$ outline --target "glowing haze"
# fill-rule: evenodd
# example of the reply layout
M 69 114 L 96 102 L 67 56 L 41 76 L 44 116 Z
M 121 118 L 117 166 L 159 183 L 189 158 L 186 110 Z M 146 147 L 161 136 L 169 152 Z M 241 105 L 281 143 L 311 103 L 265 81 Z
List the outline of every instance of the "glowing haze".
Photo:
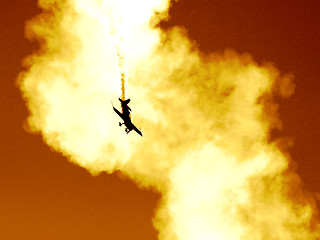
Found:
M 21 74 L 19 82 L 30 111 L 28 122 L 30 129 L 35 132 L 41 132 L 46 143 L 92 173 L 121 171 L 143 187 L 153 187 L 162 193 L 162 199 L 154 219 L 154 225 L 159 232 L 160 240 L 215 240 L 300 239 L 319 239 L 319 221 L 312 197 L 299 187 L 299 179 L 289 168 L 289 161 L 274 142 L 268 141 L 270 130 L 279 125 L 276 115 L 276 106 L 273 102 L 273 95 L 289 97 L 294 89 L 290 76 L 282 75 L 271 65 L 260 66 L 248 55 L 240 55 L 230 50 L 223 53 L 206 55 L 198 50 L 195 44 L 187 38 L 184 30 L 177 27 L 165 32 L 156 26 L 166 17 L 170 2 L 166 0 L 70 0 L 66 1 L 40 0 L 39 5 L 44 11 L 28 23 L 26 29 L 27 38 L 39 40 L 41 49 L 23 61 L 27 70 Z M 118 106 L 118 98 L 131 98 L 132 118 L 134 123 L 143 130 L 143 138 L 133 132 L 127 135 L 118 125 L 119 118 L 112 110 L 111 101 Z

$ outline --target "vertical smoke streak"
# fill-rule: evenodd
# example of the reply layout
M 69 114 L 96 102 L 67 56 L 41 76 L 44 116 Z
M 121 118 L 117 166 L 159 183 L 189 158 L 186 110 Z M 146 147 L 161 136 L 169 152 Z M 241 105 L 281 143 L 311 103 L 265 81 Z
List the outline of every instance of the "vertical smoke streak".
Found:
M 126 100 L 125 97 L 125 85 L 127 81 L 127 79 L 126 62 L 124 53 L 122 53 L 121 49 L 117 49 L 117 53 L 119 61 L 120 72 L 121 86 L 121 98 L 123 101 Z
M 111 33 L 116 51 L 118 59 L 118 63 L 120 75 L 121 87 L 121 98 L 124 102 L 126 96 L 125 92 L 126 90 L 126 86 L 128 78 L 127 65 L 127 60 L 126 56 L 127 54 L 126 33 L 126 28 L 118 26 L 118 28 L 122 29 L 122 31 L 117 30 L 117 26 L 116 24 L 111 24 L 111 29 L 113 29 Z M 121 17 L 119 13 L 117 18 L 121 19 Z
M 120 23 L 121 24 L 116 24 L 109 21 L 110 26 L 108 27 L 113 30 L 110 32 L 114 42 L 114 46 L 116 50 L 118 59 L 119 70 L 120 74 L 121 88 L 121 98 L 123 101 L 126 100 L 126 93 L 125 95 L 127 80 L 128 80 L 127 71 L 127 63 L 126 54 L 127 50 L 126 37 L 126 28 L 122 26 L 123 27 L 119 27 L 122 25 L 123 20 L 121 20 L 121 14 L 116 14 L 116 19 L 117 17 Z
M 28 35 L 40 40 L 42 51 L 26 59 L 30 67 L 21 75 L 20 84 L 31 114 L 28 121 L 32 130 L 42 132 L 45 142 L 94 174 L 104 171 L 109 172 L 120 170 L 142 186 L 152 186 L 162 193 L 163 197 L 154 221 L 161 240 L 187 240 L 210 239 L 225 240 L 256 239 L 315 240 L 320 237 L 319 226 L 310 200 L 302 194 L 298 200 L 289 198 L 289 190 L 295 182 L 290 181 L 293 174 L 288 167 L 288 161 L 273 142 L 268 142 L 268 136 L 271 126 L 270 119 L 276 124 L 277 117 L 266 115 L 266 108 L 274 109 L 273 94 L 290 95 L 292 87 L 284 88 L 281 82 L 290 87 L 290 80 L 273 67 L 258 65 L 248 54 L 240 55 L 228 50 L 223 54 L 206 55 L 200 52 L 185 35 L 183 29 L 175 28 L 167 32 L 155 27 L 158 21 L 166 17 L 169 1 L 153 0 L 111 0 L 107 1 L 83 0 L 62 1 L 42 0 L 39 5 L 47 11 L 32 21 L 27 29 Z M 146 134 L 142 140 L 133 134 L 122 134 L 117 127 L 117 116 L 106 104 L 106 98 L 112 99 L 119 94 L 119 64 L 123 88 L 126 77 L 130 74 L 130 96 L 138 103 L 134 110 L 137 124 L 142 125 Z M 124 47 L 116 48 L 125 37 Z M 125 98 L 124 88 L 121 97 Z
M 112 39 L 111 39 L 117 55 L 118 59 L 119 72 L 121 85 L 121 94 L 120 98 L 125 101 L 126 93 L 126 86 L 128 78 L 128 74 L 127 67 L 128 63 L 126 55 L 127 55 L 128 51 L 127 35 L 129 30 L 128 25 L 126 25 L 125 15 L 126 13 L 124 8 L 120 8 L 115 4 L 111 1 L 106 1 L 101 3 L 96 6 L 90 11 L 89 11 L 93 18 L 97 18 L 104 23 L 104 27 L 106 32 L 108 32 Z

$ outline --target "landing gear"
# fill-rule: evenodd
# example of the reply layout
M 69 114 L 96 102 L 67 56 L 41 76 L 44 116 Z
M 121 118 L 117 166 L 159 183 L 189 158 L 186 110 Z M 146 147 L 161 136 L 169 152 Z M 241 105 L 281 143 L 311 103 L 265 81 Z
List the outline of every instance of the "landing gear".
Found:
M 125 131 L 127 134 L 131 131 L 131 129 L 130 131 L 127 127 L 125 130 Z
M 124 123 L 119 122 L 119 126 L 121 127 Z

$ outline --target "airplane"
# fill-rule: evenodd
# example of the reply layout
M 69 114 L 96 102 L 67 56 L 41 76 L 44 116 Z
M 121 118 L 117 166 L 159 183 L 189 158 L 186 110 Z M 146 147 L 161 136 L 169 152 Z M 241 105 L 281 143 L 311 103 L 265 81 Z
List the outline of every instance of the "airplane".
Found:
M 123 123 L 119 122 L 119 124 L 120 128 L 123 124 L 126 126 L 125 131 L 128 134 L 130 131 L 135 130 L 138 134 L 142 136 L 142 134 L 140 130 L 132 123 L 130 113 L 131 110 L 128 104 L 130 101 L 130 99 L 125 100 L 121 100 L 119 97 L 119 101 L 121 102 L 122 113 L 119 111 L 113 106 L 113 110 L 122 118 L 124 122 Z

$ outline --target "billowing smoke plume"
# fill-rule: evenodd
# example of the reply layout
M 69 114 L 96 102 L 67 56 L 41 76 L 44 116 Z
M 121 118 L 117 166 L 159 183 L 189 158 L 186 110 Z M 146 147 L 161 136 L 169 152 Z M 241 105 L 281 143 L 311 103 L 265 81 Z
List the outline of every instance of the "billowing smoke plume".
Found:
M 143 187 L 152 186 L 162 193 L 161 203 L 154 219 L 161 240 L 212 240 L 260 239 L 313 240 L 320 239 L 319 226 L 312 198 L 304 194 L 298 185 L 299 179 L 288 167 L 289 161 L 274 142 L 268 142 L 270 129 L 277 126 L 276 107 L 272 100 L 275 93 L 287 97 L 293 92 L 290 76 L 283 76 L 272 66 L 260 66 L 248 55 L 240 55 L 230 50 L 222 54 L 202 54 L 179 27 L 165 32 L 155 26 L 166 17 L 170 2 L 166 0 L 60 0 L 39 0 L 43 13 L 27 24 L 27 38 L 39 40 L 40 50 L 25 60 L 26 71 L 21 74 L 19 83 L 30 110 L 29 125 L 32 131 L 41 132 L 46 143 L 92 173 L 121 171 Z M 119 98 L 131 97 L 132 119 L 137 126 L 142 126 L 144 138 L 136 134 L 126 134 L 117 125 L 118 117 L 113 111 L 109 101 Z M 125 97 L 125 81 L 128 77 L 128 90 Z

